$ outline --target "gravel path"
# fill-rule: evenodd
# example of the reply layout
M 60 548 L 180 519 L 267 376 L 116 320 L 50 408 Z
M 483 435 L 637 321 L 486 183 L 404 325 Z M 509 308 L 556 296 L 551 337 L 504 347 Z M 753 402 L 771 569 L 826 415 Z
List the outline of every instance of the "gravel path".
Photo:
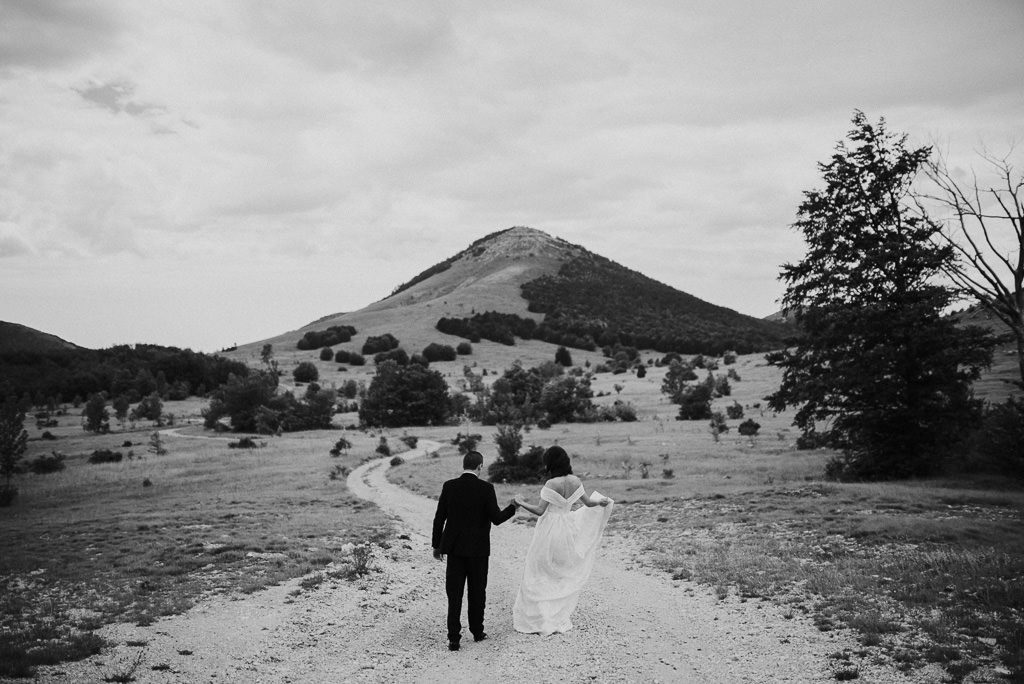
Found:
M 815 683 L 835 681 L 827 654 L 857 646 L 850 635 L 840 632 L 821 633 L 803 618 L 785 619 L 780 608 L 766 602 L 719 601 L 708 588 L 671 580 L 663 573 L 648 573 L 638 564 L 630 541 L 608 536 L 574 617 L 573 631 L 547 637 L 518 634 L 511 629 L 511 608 L 533 525 L 518 519 L 493 529 L 486 628 L 490 638 L 480 644 L 464 638 L 461 652 L 447 652 L 444 625 L 443 563 L 432 559 L 428 543 L 435 502 L 386 481 L 387 459 L 377 459 L 357 468 L 348 478 L 349 489 L 395 516 L 400 541 L 373 559 L 377 571 L 358 581 L 332 580 L 294 596 L 299 579 L 250 596 L 211 598 L 185 614 L 166 618 L 149 627 L 122 624 L 105 627 L 100 634 L 119 644 L 93 659 L 41 670 L 41 681 L 66 682 L 97 681 L 124 670 L 142 650 L 144 659 L 134 674 L 138 682 L 464 682 L 501 681 L 582 682 L 786 682 Z M 862 663 L 859 682 L 908 682 L 891 670 L 873 672 Z M 419 448 L 402 456 L 408 460 L 439 447 L 422 439 Z

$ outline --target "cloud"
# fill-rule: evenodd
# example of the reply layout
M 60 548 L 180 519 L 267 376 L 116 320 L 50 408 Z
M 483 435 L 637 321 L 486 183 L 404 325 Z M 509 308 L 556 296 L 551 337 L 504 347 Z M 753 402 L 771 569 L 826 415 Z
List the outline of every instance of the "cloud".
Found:
M 926 145 L 933 136 L 950 140 L 954 165 L 968 167 L 976 144 L 1024 136 L 1019 114 L 1024 107 L 1024 61 L 1016 59 L 1024 18 L 1015 3 L 990 3 L 968 14 L 954 0 L 846 3 L 594 2 L 585 13 L 572 3 L 422 2 L 356 3 L 232 3 L 203 0 L 157 3 L 112 0 L 99 6 L 50 0 L 10 1 L 0 4 L 0 218 L 9 262 L 46 258 L 56 263 L 111 259 L 131 274 L 160 267 L 183 276 L 237 262 L 237 291 L 264 286 L 259 276 L 276 263 L 275 288 L 318 275 L 325 291 L 344 273 L 346 300 L 330 299 L 322 312 L 359 307 L 487 233 L 514 225 L 531 224 L 709 300 L 761 311 L 773 306 L 778 264 L 799 257 L 801 246 L 789 229 L 804 190 L 820 185 L 816 163 L 828 158 L 857 107 Z M 225 287 L 211 275 L 207 288 Z
M 86 56 L 94 55 L 110 48 L 119 33 L 120 28 L 115 8 L 108 6 L 61 0 L 5 0 L 0 5 L 0 70 L 14 67 L 50 69 L 74 63 Z
M 73 89 L 86 100 L 99 105 L 115 113 L 123 112 L 133 116 L 143 116 L 156 113 L 164 113 L 166 108 L 155 105 L 136 101 L 132 98 L 135 88 L 134 84 L 122 82 L 111 82 Z
M 32 250 L 29 244 L 19 233 L 17 226 L 4 222 L 0 222 L 0 259 L 32 254 Z

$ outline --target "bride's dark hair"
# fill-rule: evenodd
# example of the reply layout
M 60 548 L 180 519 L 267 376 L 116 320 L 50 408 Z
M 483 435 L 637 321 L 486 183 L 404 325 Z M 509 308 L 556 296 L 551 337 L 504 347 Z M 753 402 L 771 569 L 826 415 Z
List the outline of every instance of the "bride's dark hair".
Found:
M 543 456 L 543 462 L 548 475 L 554 477 L 558 477 L 572 474 L 572 469 L 570 459 L 566 451 L 561 447 L 556 445 L 551 447 L 546 450 Z

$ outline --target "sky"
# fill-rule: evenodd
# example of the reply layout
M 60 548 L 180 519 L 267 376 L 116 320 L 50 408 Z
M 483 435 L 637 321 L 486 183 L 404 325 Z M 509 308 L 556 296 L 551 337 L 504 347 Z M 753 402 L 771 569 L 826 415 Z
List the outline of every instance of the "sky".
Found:
M 360 309 L 486 234 L 517 225 L 538 228 L 712 303 L 760 317 L 778 310 L 780 265 L 801 259 L 804 245 L 792 226 L 803 192 L 821 186 L 818 163 L 828 160 L 858 109 L 918 145 L 937 145 L 959 174 L 971 171 L 982 147 L 1001 153 L 1024 151 L 1024 3 L 1019 0 L 697 1 L 407 1 L 0 0 L 0 319 L 52 333 L 84 347 L 150 343 L 209 351 L 269 338 L 334 313 Z

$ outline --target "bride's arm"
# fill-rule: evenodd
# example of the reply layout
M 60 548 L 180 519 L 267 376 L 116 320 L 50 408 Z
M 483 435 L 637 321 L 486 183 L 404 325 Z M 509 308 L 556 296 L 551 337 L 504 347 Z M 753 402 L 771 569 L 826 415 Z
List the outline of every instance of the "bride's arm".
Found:
M 608 505 L 609 501 L 607 498 L 593 499 L 590 494 L 584 490 L 584 494 L 581 496 L 580 500 L 585 506 L 590 507 L 600 506 L 604 507 Z
M 534 506 L 516 498 L 518 506 L 537 516 L 542 516 L 548 505 L 547 501 L 542 500 L 538 506 Z

